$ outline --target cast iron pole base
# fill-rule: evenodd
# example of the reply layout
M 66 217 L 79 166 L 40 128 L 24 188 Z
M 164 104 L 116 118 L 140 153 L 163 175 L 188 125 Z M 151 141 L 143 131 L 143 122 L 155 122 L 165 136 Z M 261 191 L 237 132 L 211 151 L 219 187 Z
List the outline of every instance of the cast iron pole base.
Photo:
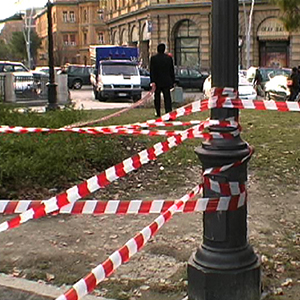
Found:
M 208 268 L 201 265 L 202 262 L 199 262 L 195 254 L 189 259 L 188 272 L 189 283 L 188 290 L 188 299 L 191 300 L 259 300 L 261 296 L 260 283 L 261 278 L 260 263 L 258 260 L 250 266 L 238 269 L 231 269 L 225 270 Z
M 188 294 L 189 300 L 259 300 L 261 297 L 261 276 L 260 261 L 247 240 L 247 204 L 234 211 L 221 211 L 203 214 L 203 243 L 191 257 L 188 266 Z M 228 140 L 215 140 L 202 142 L 202 147 L 196 148 L 196 153 L 199 157 L 204 170 L 211 168 L 227 165 L 241 160 L 249 155 L 249 150 L 245 142 L 243 142 L 239 136 L 234 139 Z M 240 165 L 222 172 L 216 175 L 208 175 L 211 179 L 220 183 L 238 182 L 242 184 L 246 182 L 247 176 L 247 160 Z M 203 196 L 212 198 L 219 197 L 220 195 L 205 187 Z
M 57 84 L 55 83 L 48 83 L 48 106 L 46 108 L 47 111 L 54 110 L 58 109 L 57 100 L 57 94 L 56 90 Z

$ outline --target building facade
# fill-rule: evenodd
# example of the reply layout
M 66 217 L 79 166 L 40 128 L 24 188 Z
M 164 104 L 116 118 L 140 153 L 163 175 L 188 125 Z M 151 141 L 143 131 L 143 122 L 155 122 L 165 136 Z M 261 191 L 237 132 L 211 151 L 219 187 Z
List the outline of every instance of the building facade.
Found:
M 64 65 L 65 63 L 90 64 L 89 51 L 89 46 L 93 44 L 105 44 L 108 40 L 106 24 L 104 23 L 103 9 L 101 9 L 99 0 L 54 0 L 52 10 L 53 36 L 55 65 Z M 35 16 L 36 24 L 36 31 L 38 35 L 42 40 L 42 45 L 39 52 L 37 65 L 48 65 L 48 28 L 47 9 L 45 9 Z
M 156 52 L 156 46 L 163 41 L 167 46 L 167 51 L 172 54 L 176 65 L 180 65 L 197 67 L 203 70 L 209 70 L 211 63 L 210 51 L 211 47 L 211 1 L 200 0 L 107 0 L 106 22 L 108 26 L 110 43 L 122 45 L 135 45 L 139 46 L 142 65 L 148 66 L 150 56 Z M 279 9 L 268 1 L 258 0 L 255 3 L 250 31 L 248 31 L 249 23 L 248 18 L 251 8 L 251 0 L 240 1 L 239 28 L 239 59 L 241 68 L 245 68 L 251 65 L 258 66 L 276 66 L 285 67 L 298 66 L 300 62 L 300 33 L 291 33 L 286 31 L 280 19 L 281 13 Z
M 211 62 L 211 36 L 212 32 L 211 13 L 211 1 L 205 0 L 54 0 L 52 12 L 54 43 L 55 47 L 54 52 L 55 62 L 58 66 L 67 62 L 71 63 L 90 64 L 89 45 L 96 44 L 133 45 L 139 47 L 141 64 L 145 67 L 149 67 L 149 59 L 156 51 L 157 45 L 162 42 L 166 44 L 168 52 L 172 54 L 176 65 L 197 67 L 203 70 L 210 70 Z M 241 69 L 251 66 L 271 66 L 290 67 L 300 65 L 300 34 L 296 32 L 291 33 L 286 31 L 280 19 L 281 13 L 279 9 L 266 0 L 256 0 L 253 13 L 251 27 L 249 31 L 249 15 L 251 8 L 251 0 L 240 0 L 239 29 L 239 60 Z M 45 10 L 36 16 L 36 29 L 43 42 L 39 54 L 38 64 L 42 65 L 47 64 L 47 15 Z

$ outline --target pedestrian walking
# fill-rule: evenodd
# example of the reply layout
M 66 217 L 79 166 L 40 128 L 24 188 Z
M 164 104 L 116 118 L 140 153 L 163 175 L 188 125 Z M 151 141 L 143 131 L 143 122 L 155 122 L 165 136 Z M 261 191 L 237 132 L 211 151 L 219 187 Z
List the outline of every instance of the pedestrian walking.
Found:
M 265 96 L 262 86 L 262 76 L 260 71 L 257 67 L 255 74 L 254 81 L 253 80 L 253 85 L 256 91 L 258 96 L 264 97 Z
M 290 90 L 290 95 L 288 99 L 288 101 L 295 101 L 296 98 L 299 92 L 299 73 L 297 67 L 293 67 L 292 70 L 292 72 L 290 76 L 287 81 L 288 83 L 288 87 Z
M 159 117 L 161 116 L 160 110 L 161 108 L 161 92 L 163 93 L 165 109 L 166 114 L 167 113 L 172 111 L 172 104 L 170 90 L 174 85 L 175 81 L 173 58 L 169 55 L 165 53 L 166 45 L 162 43 L 157 46 L 157 54 L 151 57 L 150 62 L 150 77 L 151 85 L 155 86 L 154 105 L 155 103 L 156 116 Z

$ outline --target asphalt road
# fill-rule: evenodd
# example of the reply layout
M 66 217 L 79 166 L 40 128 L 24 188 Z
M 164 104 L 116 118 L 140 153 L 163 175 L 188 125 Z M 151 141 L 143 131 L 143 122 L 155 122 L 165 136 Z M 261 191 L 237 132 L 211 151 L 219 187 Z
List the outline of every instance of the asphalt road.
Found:
M 72 101 L 75 105 L 75 109 L 104 109 L 121 108 L 125 108 L 129 106 L 133 103 L 131 99 L 120 99 L 112 101 L 102 102 L 95 100 L 91 86 L 84 86 L 79 90 L 70 90 L 71 97 Z M 184 99 L 188 98 L 197 99 L 203 94 L 199 92 L 189 91 L 184 91 L 183 95 Z M 147 92 L 145 91 L 141 96 L 145 96 Z
M 120 99 L 117 101 L 113 101 L 101 102 L 97 100 L 95 100 L 91 86 L 83 86 L 82 89 L 78 90 L 70 90 L 70 93 L 72 101 L 75 105 L 75 109 L 103 109 L 124 108 L 130 106 L 133 102 L 129 99 Z

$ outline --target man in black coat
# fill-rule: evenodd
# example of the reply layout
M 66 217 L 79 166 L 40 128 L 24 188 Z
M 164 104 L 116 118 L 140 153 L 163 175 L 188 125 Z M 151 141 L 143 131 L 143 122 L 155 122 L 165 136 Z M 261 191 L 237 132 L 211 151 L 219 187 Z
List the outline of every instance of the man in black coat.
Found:
M 163 93 L 164 99 L 165 109 L 166 113 L 171 112 L 172 110 L 172 103 L 171 99 L 170 90 L 174 85 L 175 81 L 174 66 L 172 57 L 164 53 L 165 51 L 165 44 L 159 44 L 157 48 L 157 54 L 151 57 L 150 62 L 150 78 L 152 85 L 156 86 L 154 101 L 156 113 L 156 117 L 160 117 L 161 97 L 161 92 Z

